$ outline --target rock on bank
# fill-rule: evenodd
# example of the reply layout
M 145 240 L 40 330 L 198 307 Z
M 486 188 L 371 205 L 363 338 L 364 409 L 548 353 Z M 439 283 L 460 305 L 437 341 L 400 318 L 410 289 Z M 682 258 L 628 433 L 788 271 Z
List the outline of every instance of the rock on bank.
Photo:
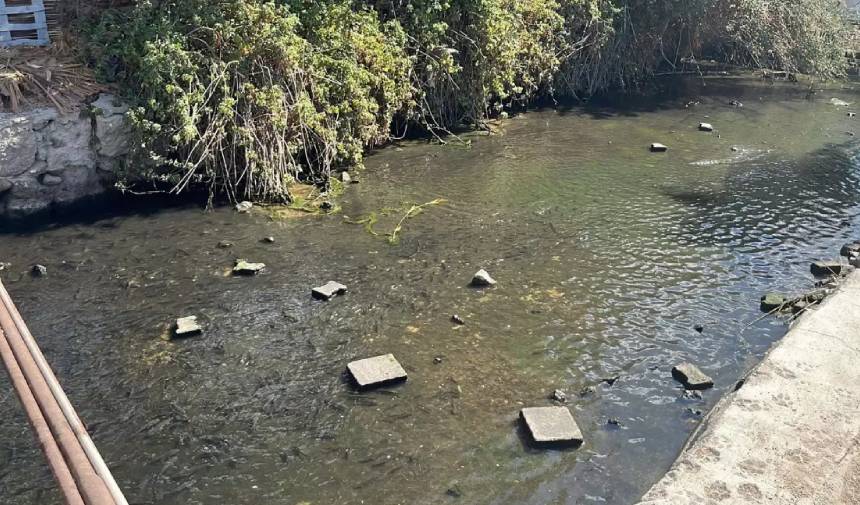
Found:
M 104 192 L 115 180 L 116 171 L 122 168 L 129 149 L 129 128 L 124 115 L 128 108 L 111 95 L 103 93 L 94 103 L 64 114 L 53 108 L 42 108 L 20 113 L 0 113 L 0 219 L 21 217 Z
M 763 504 L 776 505 L 801 504 L 860 504 L 860 302 L 860 270 L 848 275 L 840 288 L 817 309 L 803 316 L 746 379 L 740 389 L 721 400 L 667 474 L 642 499 L 639 505 Z

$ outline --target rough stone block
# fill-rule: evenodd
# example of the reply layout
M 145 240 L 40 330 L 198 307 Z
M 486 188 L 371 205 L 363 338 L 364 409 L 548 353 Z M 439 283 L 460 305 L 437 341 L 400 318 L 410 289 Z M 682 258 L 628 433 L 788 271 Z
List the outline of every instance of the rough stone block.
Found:
M 810 269 L 811 273 L 816 276 L 820 276 L 837 275 L 841 273 L 845 265 L 838 261 L 818 261 L 811 264 Z
M 202 328 L 199 324 L 196 316 L 187 316 L 176 320 L 174 331 L 174 336 L 179 338 L 193 336 L 202 333 Z
M 361 388 L 377 386 L 406 380 L 408 376 L 406 372 L 392 354 L 383 355 L 350 362 L 347 367 L 356 384 Z
M 474 275 L 471 282 L 471 286 L 476 287 L 487 287 L 495 285 L 496 281 L 492 278 L 486 270 L 481 269 Z
M 252 263 L 247 261 L 243 259 L 236 260 L 236 261 L 232 271 L 234 275 L 255 275 L 264 269 L 266 265 L 263 263 Z
M 690 363 L 682 363 L 672 368 L 672 375 L 674 379 L 682 383 L 686 389 L 695 390 L 702 390 L 711 388 L 714 384 L 711 378 L 706 375 L 697 367 Z
M 568 408 L 561 406 L 551 406 L 549 407 L 535 407 L 522 409 L 520 415 L 528 429 L 534 441 L 541 444 L 556 443 L 578 444 L 583 442 L 583 435 Z
M 324 285 L 313 288 L 312 295 L 315 299 L 324 300 L 328 300 L 335 296 L 343 294 L 347 292 L 347 287 L 344 285 L 334 281 L 330 281 Z

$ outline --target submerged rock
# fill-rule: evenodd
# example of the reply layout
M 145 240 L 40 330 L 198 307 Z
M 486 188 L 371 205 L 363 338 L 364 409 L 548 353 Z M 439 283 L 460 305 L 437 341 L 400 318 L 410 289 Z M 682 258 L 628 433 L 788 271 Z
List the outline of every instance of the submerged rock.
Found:
M 358 386 L 362 388 L 377 386 L 390 383 L 404 381 L 408 378 L 406 372 L 392 354 L 383 355 L 350 362 L 346 367 Z
M 189 316 L 177 319 L 174 328 L 174 336 L 178 338 L 187 337 L 202 333 L 202 328 L 199 324 L 196 316 Z
M 840 256 L 850 257 L 855 255 L 860 254 L 860 242 L 851 242 L 843 245 L 840 250 Z
M 568 444 L 572 443 L 577 444 L 583 442 L 583 435 L 568 408 L 561 406 L 554 406 L 550 407 L 535 407 L 521 409 L 520 416 L 528 429 L 534 442 L 542 444 Z
M 465 325 L 465 322 L 459 315 L 455 314 L 451 316 L 451 320 L 454 324 L 461 325 Z
M 844 265 L 838 261 L 819 261 L 811 263 L 810 270 L 813 275 L 818 276 L 839 275 L 843 270 L 846 265 Z
M 683 384 L 686 389 L 697 390 L 709 389 L 714 386 L 712 379 L 703 373 L 699 368 L 689 362 L 677 365 L 672 368 L 672 375 L 674 379 Z
M 276 241 L 274 237 L 270 236 L 262 238 L 261 241 L 261 242 L 270 244 L 275 242 Z
M 737 108 L 743 107 L 743 103 L 737 100 L 731 100 L 728 104 L 734 107 L 739 107 Z
M 851 105 L 851 103 L 845 101 L 837 98 L 831 98 L 830 103 L 835 106 L 840 107 L 846 107 Z
M 255 275 L 264 269 L 267 266 L 263 263 L 254 263 L 248 262 L 243 259 L 237 259 L 232 271 L 234 275 Z
M 495 285 L 497 282 L 489 274 L 486 270 L 482 269 L 475 273 L 471 281 L 471 286 L 476 287 L 487 287 Z
M 787 300 L 785 296 L 777 293 L 768 293 L 761 297 L 760 304 L 760 309 L 764 312 L 770 312 L 780 308 L 787 304 Z
M 567 396 L 565 392 L 559 389 L 555 389 L 550 397 L 551 399 L 560 403 L 566 403 L 567 399 Z
M 334 281 L 328 281 L 325 285 L 313 288 L 312 293 L 313 298 L 320 300 L 328 300 L 335 296 L 343 294 L 347 292 L 347 287 L 344 285 Z
M 715 129 L 713 127 L 710 123 L 706 123 L 702 122 L 703 123 L 699 123 L 698 129 L 701 131 L 706 132 L 711 132 Z
M 218 248 L 222 248 L 223 249 L 233 247 L 233 243 L 228 241 L 220 241 L 217 245 Z
M 704 329 L 703 325 L 699 324 L 695 324 L 697 325 L 694 325 L 694 330 L 699 333 L 701 333 L 705 330 Z
M 247 213 L 251 211 L 253 207 L 253 203 L 249 201 L 244 201 L 237 203 L 235 206 L 235 210 L 240 213 Z
M 35 277 L 42 277 L 47 276 L 47 269 L 44 265 L 38 264 L 37 264 L 33 266 L 31 270 L 31 274 Z
M 0 178 L 0 195 L 7 192 L 11 190 L 14 186 L 13 182 L 8 179 L 4 178 Z
M 653 152 L 665 152 L 669 149 L 666 145 L 659 143 L 652 143 L 650 146 L 650 151 Z

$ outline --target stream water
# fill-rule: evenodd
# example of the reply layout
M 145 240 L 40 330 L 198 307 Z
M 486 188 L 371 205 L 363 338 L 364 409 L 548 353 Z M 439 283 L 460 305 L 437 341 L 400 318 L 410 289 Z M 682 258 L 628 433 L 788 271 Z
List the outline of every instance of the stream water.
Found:
M 716 79 L 648 100 L 526 113 L 501 123 L 493 135 L 470 134 L 445 146 L 412 141 L 378 151 L 340 199 L 340 214 L 279 220 L 220 208 L 206 213 L 199 206 L 105 214 L 55 225 L 0 232 L 0 261 L 12 263 L 0 275 L 132 503 L 167 505 L 273 504 L 632 504 L 670 465 L 687 438 L 708 411 L 786 330 L 786 319 L 759 318 L 758 299 L 764 291 L 800 292 L 811 286 L 810 261 L 837 257 L 840 244 L 856 237 L 860 218 L 860 176 L 854 132 L 858 123 L 829 99 L 858 100 L 852 90 L 829 90 L 808 98 L 800 87 Z M 60 503 L 53 481 L 5 375 L 0 373 L 0 504 L 41 505 Z M 576 450 L 535 450 L 526 443 L 516 418 L 521 407 L 548 405 L 554 389 L 562 389 L 587 441 Z M 406 384 L 366 393 L 353 392 L 343 373 L 348 360 L 393 352 L 409 373 Z M 717 386 L 700 400 L 685 400 L 669 369 L 688 359 L 713 377 Z M 175 342 L 162 338 L 172 320 L 197 314 L 205 327 L 205 335 Z M 346 283 L 350 293 L 325 303 L 311 300 L 310 289 L 329 280 Z M 405 221 L 395 246 L 384 239 L 410 206 L 439 198 L 447 200 Z M 257 277 L 230 277 L 227 272 L 237 256 L 268 264 Z M 475 290 L 466 286 L 477 269 L 486 268 L 499 283 L 493 289 Z M 376 235 L 346 220 L 377 214 Z M 48 266 L 46 278 L 28 275 L 35 262 Z M 651 141 L 669 145 L 668 153 L 648 153 Z M 714 124 L 715 134 L 696 131 L 700 120 Z M 451 324 L 451 314 L 461 315 L 466 325 Z

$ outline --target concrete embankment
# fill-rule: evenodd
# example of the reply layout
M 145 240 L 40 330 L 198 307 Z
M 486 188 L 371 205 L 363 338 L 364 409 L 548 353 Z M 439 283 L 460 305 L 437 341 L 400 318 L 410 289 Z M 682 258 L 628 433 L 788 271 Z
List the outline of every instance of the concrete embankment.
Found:
M 817 309 L 804 315 L 746 379 L 741 387 L 721 401 L 696 433 L 671 469 L 642 499 L 640 505 L 728 504 L 813 505 L 860 504 L 860 271 L 855 271 L 846 278 L 838 290 Z

